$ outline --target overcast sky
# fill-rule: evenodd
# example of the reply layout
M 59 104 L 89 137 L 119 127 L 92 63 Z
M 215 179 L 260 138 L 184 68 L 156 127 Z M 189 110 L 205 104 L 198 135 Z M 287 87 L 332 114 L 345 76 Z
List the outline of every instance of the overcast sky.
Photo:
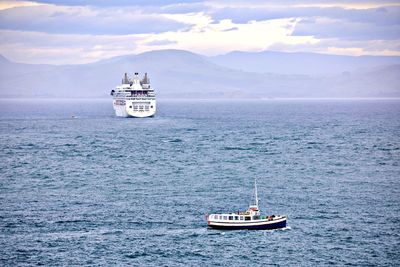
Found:
M 78 0 L 0 1 L 0 53 L 13 61 L 32 63 L 68 64 L 85 63 L 120 55 L 141 53 L 146 51 L 162 49 L 182 49 L 205 55 L 217 55 L 236 50 L 245 51 L 257 51 L 268 50 L 294 52 L 313 52 L 346 55 L 400 55 L 400 1 L 315 1 L 311 0 L 233 1 L 224 0 L 208 1 L 180 1 L 168 0 L 164 1 L 146 0 L 131 1 L 125 0 Z

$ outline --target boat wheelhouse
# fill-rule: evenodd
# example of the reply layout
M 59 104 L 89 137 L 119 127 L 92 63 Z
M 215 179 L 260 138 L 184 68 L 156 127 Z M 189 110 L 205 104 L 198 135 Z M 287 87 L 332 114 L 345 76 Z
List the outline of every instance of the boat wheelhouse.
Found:
M 287 215 L 262 215 L 259 209 L 259 202 L 257 190 L 257 185 L 255 181 L 255 204 L 250 206 L 246 211 L 242 212 L 238 211 L 239 212 L 206 215 L 207 222 L 209 227 L 217 229 L 235 230 L 236 229 L 263 230 L 285 228 L 287 223 Z

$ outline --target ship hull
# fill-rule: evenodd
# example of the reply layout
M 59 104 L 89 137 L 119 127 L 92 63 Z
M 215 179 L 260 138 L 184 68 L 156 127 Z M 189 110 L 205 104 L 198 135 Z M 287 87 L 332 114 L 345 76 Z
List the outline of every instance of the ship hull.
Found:
M 288 219 L 285 218 L 274 221 L 270 221 L 250 222 L 247 223 L 243 222 L 238 223 L 232 222 L 218 222 L 208 221 L 208 226 L 215 229 L 226 230 L 239 230 L 243 229 L 252 230 L 271 230 L 276 229 L 285 228 L 287 224 L 287 220 Z
M 129 117 L 139 118 L 152 117 L 155 115 L 156 111 L 156 100 L 153 99 L 149 100 L 141 100 L 143 101 L 135 100 L 127 100 L 118 99 L 114 100 L 113 105 L 115 112 L 116 116 L 128 118 Z

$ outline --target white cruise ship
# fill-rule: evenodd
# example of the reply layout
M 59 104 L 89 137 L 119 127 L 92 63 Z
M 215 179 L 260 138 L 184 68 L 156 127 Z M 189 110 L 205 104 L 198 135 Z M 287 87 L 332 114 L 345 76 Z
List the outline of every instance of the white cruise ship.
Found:
M 128 76 L 126 72 L 122 80 L 122 84 L 118 86 L 110 92 L 113 97 L 113 105 L 116 115 L 120 117 L 150 117 L 155 115 L 156 111 L 156 102 L 154 89 L 150 85 L 150 81 L 146 73 L 141 81 L 139 77 L 137 72 L 131 80 Z

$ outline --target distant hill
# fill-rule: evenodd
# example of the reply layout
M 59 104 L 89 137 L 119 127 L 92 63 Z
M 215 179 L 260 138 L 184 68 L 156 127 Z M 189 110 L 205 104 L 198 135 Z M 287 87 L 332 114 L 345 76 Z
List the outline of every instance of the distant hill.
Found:
M 321 75 L 332 75 L 350 71 L 350 72 L 358 70 L 385 66 L 389 65 L 400 64 L 400 57 L 392 56 L 346 56 L 311 53 L 289 53 L 269 51 L 255 52 L 244 52 L 237 51 L 209 58 L 210 61 L 216 64 L 227 67 L 240 70 L 245 70 L 250 72 L 263 73 L 295 74 L 310 75 L 314 76 Z
M 377 64 L 372 67 L 354 71 L 344 71 L 334 75 L 301 75 L 295 74 L 261 73 L 240 70 L 217 64 L 210 58 L 182 50 L 158 50 L 135 55 L 121 56 L 88 64 L 59 66 L 39 64 L 24 64 L 11 62 L 4 57 L 0 57 L 0 97 L 59 97 L 63 98 L 96 97 L 108 97 L 110 90 L 120 83 L 124 73 L 147 72 L 159 98 L 201 98 L 205 99 L 222 98 L 238 98 L 321 97 L 400 97 L 400 64 L 384 65 Z
M 0 63 L 9 63 L 9 60 L 3 56 L 1 54 L 0 56 Z

